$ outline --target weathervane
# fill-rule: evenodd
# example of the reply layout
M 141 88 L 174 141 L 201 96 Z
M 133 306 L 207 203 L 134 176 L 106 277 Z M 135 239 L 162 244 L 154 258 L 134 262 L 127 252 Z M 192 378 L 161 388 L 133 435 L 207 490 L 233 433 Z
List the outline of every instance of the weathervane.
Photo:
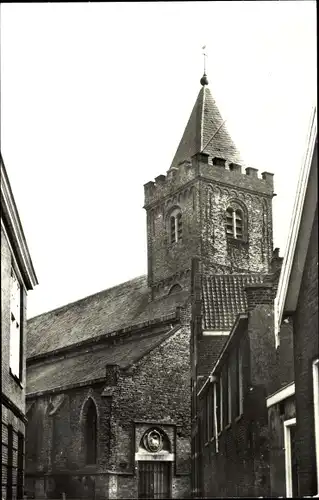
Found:
M 200 81 L 201 85 L 203 86 L 208 85 L 208 80 L 206 74 L 206 63 L 207 51 L 204 49 L 206 49 L 206 45 L 205 44 L 202 48 L 203 52 L 204 62 L 204 72 L 202 77 Z
M 206 50 L 206 46 L 205 44 L 202 48 L 203 52 L 204 62 L 204 74 L 206 74 L 206 59 L 207 55 Z

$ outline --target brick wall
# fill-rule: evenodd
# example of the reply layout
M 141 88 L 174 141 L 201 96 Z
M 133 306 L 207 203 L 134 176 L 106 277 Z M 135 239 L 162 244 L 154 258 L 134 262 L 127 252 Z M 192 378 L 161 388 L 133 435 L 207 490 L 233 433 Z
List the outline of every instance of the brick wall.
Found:
M 270 494 L 268 414 L 266 404 L 266 397 L 270 388 L 276 364 L 276 354 L 273 327 L 273 306 L 274 290 L 271 283 L 260 286 L 251 285 L 247 287 L 248 319 L 235 333 L 222 356 L 213 374 L 218 380 L 222 372 L 225 392 L 225 374 L 230 373 L 232 390 L 231 395 L 232 410 L 231 423 L 225 420 L 217 439 L 212 437 L 207 441 L 203 440 L 203 431 L 199 429 L 205 429 L 205 415 L 207 403 L 204 396 L 207 391 L 207 384 L 197 399 L 196 419 L 193 423 L 194 437 L 197 442 L 198 450 L 193 449 L 195 468 L 200 476 L 197 486 L 197 496 L 219 497 L 266 496 Z M 243 378 L 243 414 L 237 416 L 236 395 L 237 373 L 235 363 L 235 350 L 239 344 L 242 354 Z M 223 410 L 225 415 L 228 409 L 228 392 L 227 388 L 223 398 Z
M 136 420 L 145 422 L 145 431 L 155 423 L 168 431 L 175 455 L 175 460 L 173 465 L 172 490 L 174 498 L 187 498 L 190 494 L 190 378 L 189 344 L 190 334 L 186 325 L 128 369 L 122 372 L 115 364 L 106 368 L 106 380 L 105 384 L 75 389 L 65 392 L 61 400 L 61 394 L 45 394 L 37 398 L 28 398 L 29 407 L 27 433 L 27 473 L 28 487 L 38 492 L 38 498 L 43 498 L 43 490 L 56 499 L 64 492 L 71 497 L 77 495 L 90 499 L 90 488 L 94 488 L 96 500 L 100 498 L 137 498 L 137 479 L 135 455 Z M 92 398 L 96 404 L 98 416 L 98 457 L 96 466 L 86 466 L 84 456 L 83 408 L 88 397 Z M 88 482 L 89 486 L 85 486 L 87 477 L 94 478 Z
M 145 184 L 145 206 L 147 213 L 148 272 L 149 284 L 153 287 L 174 276 L 190 270 L 191 259 L 196 256 L 202 259 L 203 267 L 210 272 L 269 272 L 272 255 L 272 204 L 271 197 L 273 190 L 273 185 L 264 179 L 229 171 L 224 168 L 206 164 L 198 154 L 193 159 L 193 163 L 185 162 L 174 176 L 160 177 L 157 182 Z M 232 241 L 226 238 L 225 227 L 225 211 L 231 201 L 237 201 L 242 207 L 245 214 L 245 242 Z M 169 243 L 169 212 L 176 206 L 180 207 L 182 214 L 183 232 L 182 241 L 173 244 Z M 190 283 L 184 283 L 188 287 Z
M 10 359 L 10 325 L 11 321 L 10 314 L 10 291 L 11 269 L 12 260 L 11 253 L 7 239 L 1 226 L 1 353 L 1 357 L 2 365 L 1 369 L 2 377 L 2 391 L 24 414 L 25 410 L 25 393 L 26 373 L 25 362 L 23 365 L 21 385 L 10 375 L 9 367 Z M 26 353 L 26 294 L 23 289 L 23 319 L 22 323 L 23 341 L 23 352 Z
M 315 216 L 301 284 L 297 308 L 294 317 L 294 339 L 295 363 L 296 409 L 297 424 L 296 435 L 296 443 L 298 458 L 298 470 L 299 492 L 300 496 L 317 494 L 316 487 L 314 435 L 313 398 L 312 363 L 313 359 L 319 354 L 318 337 L 318 221 L 318 207 Z
M 18 460 L 17 453 L 18 434 L 25 435 L 25 393 L 26 371 L 25 367 L 26 331 L 26 293 L 24 289 L 22 292 L 22 317 L 21 326 L 23 338 L 22 357 L 23 361 L 22 366 L 22 370 L 21 385 L 10 373 L 10 323 L 11 325 L 10 308 L 11 271 L 12 259 L 11 252 L 7 238 L 1 226 L 1 364 L 2 396 L 1 400 L 2 426 L 2 498 L 5 500 L 7 496 L 6 484 L 8 471 L 8 427 L 12 425 L 13 437 L 12 464 L 12 475 L 13 493 L 16 494 L 18 481 L 23 491 L 23 468 L 18 480 L 17 475 Z
M 117 392 L 112 403 L 112 426 L 114 430 L 114 439 L 112 447 L 112 461 L 111 465 L 115 470 L 119 470 L 122 463 L 126 471 L 135 473 L 134 455 L 135 451 L 132 447 L 136 421 L 144 421 L 149 428 L 155 423 L 171 426 L 171 432 L 176 433 L 170 437 L 175 447 L 176 460 L 172 486 L 174 498 L 187 498 L 190 494 L 190 373 L 189 347 L 190 335 L 189 328 L 184 327 L 152 351 L 125 373 L 121 373 L 118 381 Z M 118 480 L 118 493 L 122 499 L 125 494 L 125 480 L 121 476 Z M 137 484 L 135 480 L 135 487 L 130 492 L 129 498 L 136 498 L 137 490 Z

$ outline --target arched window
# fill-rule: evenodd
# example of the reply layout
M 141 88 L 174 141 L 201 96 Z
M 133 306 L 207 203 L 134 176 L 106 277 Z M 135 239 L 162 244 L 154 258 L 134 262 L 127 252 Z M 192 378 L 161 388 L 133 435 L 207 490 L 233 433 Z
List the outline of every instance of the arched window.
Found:
M 231 206 L 226 209 L 226 235 L 238 239 L 244 239 L 244 218 L 243 211 L 239 208 L 235 208 Z
M 169 224 L 170 228 L 170 243 L 174 243 L 181 240 L 182 238 L 182 215 L 180 209 L 176 208 L 170 215 L 170 220 Z
M 97 458 L 97 416 L 96 407 L 92 399 L 90 398 L 87 403 L 86 407 L 85 418 L 85 433 L 84 437 L 85 441 L 85 460 L 86 464 L 96 464 Z

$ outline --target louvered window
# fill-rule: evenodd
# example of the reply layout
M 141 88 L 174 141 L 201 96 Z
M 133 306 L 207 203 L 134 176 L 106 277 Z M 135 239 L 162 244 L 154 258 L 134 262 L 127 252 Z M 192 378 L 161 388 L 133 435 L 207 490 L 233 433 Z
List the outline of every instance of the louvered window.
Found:
M 240 210 L 236 210 L 235 213 L 235 237 L 239 239 L 242 239 L 243 235 L 243 220 L 242 213 Z
M 182 214 L 180 213 L 179 212 L 176 218 L 177 220 L 177 239 L 180 240 L 182 239 Z
M 173 243 L 178 240 L 176 240 L 176 229 L 175 216 L 171 216 L 170 221 L 170 225 L 171 239 L 171 243 Z
M 226 212 L 226 231 L 227 235 L 233 236 L 234 231 L 233 230 L 233 210 L 232 208 L 228 208 Z
M 243 239 L 244 235 L 243 220 L 243 213 L 240 209 L 236 209 L 229 207 L 226 211 L 226 235 L 238 239 Z
M 170 219 L 170 242 L 173 243 L 180 241 L 182 238 L 183 227 L 182 226 L 182 215 L 179 209 L 175 209 L 171 214 Z

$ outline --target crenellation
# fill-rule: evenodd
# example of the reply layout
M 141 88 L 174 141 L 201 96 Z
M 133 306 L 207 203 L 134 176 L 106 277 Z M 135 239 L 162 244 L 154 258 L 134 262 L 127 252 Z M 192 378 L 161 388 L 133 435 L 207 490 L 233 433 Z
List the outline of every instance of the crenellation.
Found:
M 173 167 L 168 170 L 167 175 L 160 175 L 155 178 L 155 181 L 150 181 L 144 185 L 145 199 L 145 206 L 155 203 L 170 195 L 177 190 L 183 185 L 200 177 L 226 185 L 237 188 L 241 188 L 271 196 L 273 195 L 273 174 L 268 172 L 262 172 L 262 178 L 258 177 L 258 169 L 251 167 L 247 167 L 244 174 L 242 171 L 242 166 L 232 162 L 228 163 L 225 158 L 215 157 L 211 159 L 209 155 L 205 153 L 198 153 L 192 157 L 192 161 L 186 160 L 180 163 L 178 167 Z
M 224 168 L 225 168 L 226 164 L 226 160 L 222 158 L 216 157 L 215 156 L 212 160 L 213 165 L 218 166 Z
M 246 175 L 248 175 L 255 178 L 258 178 L 258 169 L 256 169 L 252 167 L 248 167 L 244 170 L 246 171 Z
M 156 187 L 158 185 L 162 185 L 166 180 L 166 176 L 162 174 L 158 176 L 155 179 L 155 183 Z
M 266 172 L 262 172 L 262 179 L 267 182 L 267 183 L 273 187 L 273 180 L 274 174 L 272 173 Z
M 234 163 L 229 163 L 229 170 L 233 172 L 242 173 L 242 166 L 238 164 Z

